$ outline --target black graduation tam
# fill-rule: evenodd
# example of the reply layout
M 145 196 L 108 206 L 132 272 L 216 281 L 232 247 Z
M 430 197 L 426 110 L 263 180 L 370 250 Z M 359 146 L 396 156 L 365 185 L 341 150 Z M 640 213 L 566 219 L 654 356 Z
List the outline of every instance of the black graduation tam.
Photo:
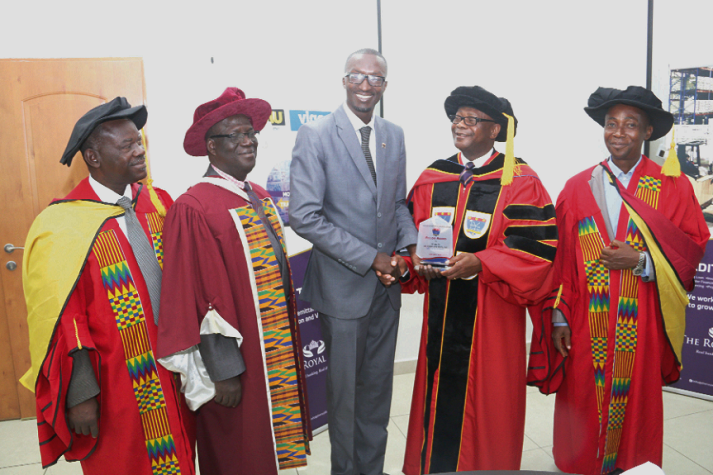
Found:
M 507 138 L 507 130 L 508 120 L 503 113 L 513 116 L 516 134 L 517 120 L 514 115 L 511 105 L 507 99 L 503 98 L 499 98 L 483 88 L 478 86 L 469 87 L 465 86 L 461 86 L 452 91 L 450 95 L 445 101 L 445 111 L 448 116 L 455 115 L 460 107 L 472 107 L 481 111 L 487 114 L 501 126 L 500 132 L 496 138 L 496 141 L 505 142 Z
M 111 101 L 103 104 L 92 109 L 79 119 L 75 125 L 66 148 L 59 163 L 70 166 L 73 158 L 80 149 L 85 141 L 97 126 L 104 122 L 121 119 L 127 119 L 132 121 L 136 125 L 137 129 L 141 130 L 147 121 L 147 108 L 143 105 L 132 107 L 125 97 L 117 97 Z
M 623 104 L 636 107 L 644 111 L 648 117 L 650 123 L 653 127 L 653 131 L 649 140 L 656 140 L 666 135 L 674 124 L 674 116 L 662 108 L 662 103 L 652 91 L 639 86 L 630 86 L 625 90 L 599 87 L 588 99 L 588 107 L 584 108 L 585 112 L 600 125 L 604 127 L 606 114 L 611 107 L 617 104 Z

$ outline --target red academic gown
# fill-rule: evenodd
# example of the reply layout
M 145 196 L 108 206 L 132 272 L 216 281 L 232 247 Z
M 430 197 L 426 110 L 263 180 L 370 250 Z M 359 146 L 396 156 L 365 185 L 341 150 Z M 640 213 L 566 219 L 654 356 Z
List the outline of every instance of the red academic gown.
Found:
M 214 310 L 244 337 L 240 349 L 246 368 L 241 375 L 242 399 L 236 408 L 227 408 L 211 400 L 197 410 L 198 455 L 201 472 L 216 474 L 277 474 L 277 459 L 284 457 L 284 453 L 276 454 L 272 430 L 273 422 L 269 404 L 265 364 L 261 347 L 263 336 L 261 326 L 268 323 L 257 315 L 249 270 L 241 237 L 231 216 L 232 210 L 248 207 L 250 202 L 237 194 L 211 183 L 199 183 L 180 196 L 167 215 L 165 230 L 165 267 L 158 356 L 163 358 L 195 346 L 200 342 L 200 326 L 209 309 Z M 305 450 L 308 422 L 303 392 L 304 374 L 299 358 L 299 344 L 292 298 L 289 305 L 290 322 L 295 325 L 288 333 L 291 346 L 284 354 L 285 361 L 291 358 L 300 390 L 300 397 L 294 400 L 295 419 L 303 425 L 297 425 L 294 440 L 302 443 L 301 450 L 302 466 L 306 463 Z M 266 191 L 253 184 L 253 189 L 261 200 L 269 197 Z M 262 226 L 259 218 L 255 224 Z
M 172 374 L 156 363 L 154 356 L 157 332 L 148 291 L 128 240 L 114 219 L 108 219 L 100 229 L 74 288 L 58 321 L 36 385 L 37 419 L 43 468 L 53 464 L 63 455 L 67 461 L 81 460 L 84 474 L 118 475 L 133 474 L 153 475 L 162 464 L 167 473 L 194 474 L 193 448 L 185 429 L 181 405 Z M 70 353 L 81 348 L 88 349 L 101 392 L 97 397 L 100 407 L 99 438 L 74 434 L 67 426 L 65 403 L 73 362 Z M 138 295 L 130 296 L 134 322 L 120 333 L 101 268 L 109 245 L 118 243 L 121 253 L 113 253 L 113 260 L 126 262 L 131 277 L 120 264 L 110 284 L 115 292 L 120 287 L 125 291 L 131 278 Z M 160 244 L 161 219 L 145 190 L 139 194 L 135 212 L 151 243 Z M 85 178 L 64 200 L 100 200 Z M 155 189 L 166 208 L 172 204 L 170 196 L 162 190 Z M 134 197 L 139 188 L 137 184 L 132 186 Z
M 450 281 L 444 278 L 426 281 L 417 276 L 402 286 L 403 292 L 425 291 L 423 328 L 407 440 L 404 470 L 405 475 L 475 470 L 519 470 L 524 434 L 526 389 L 525 308 L 546 296 L 557 240 L 553 204 L 536 173 L 521 161 L 511 186 L 500 185 L 504 155 L 496 153 L 483 167 L 477 169 L 472 181 L 465 188 L 458 179 L 463 168 L 457 156 L 435 162 L 420 176 L 410 196 L 410 205 L 417 228 L 426 219 L 439 215 L 452 223 L 456 252 L 474 252 L 482 263 L 482 270 L 476 278 Z
M 681 365 L 665 332 L 656 282 L 644 282 L 638 277 L 625 276 L 629 271 L 598 269 L 596 265 L 601 247 L 611 243 L 603 217 L 589 186 L 593 166 L 569 180 L 559 197 L 556 210 L 560 241 L 555 267 L 557 283 L 563 284 L 544 304 L 550 311 L 556 302 L 571 327 L 571 349 L 565 361 L 554 349 L 551 338 L 551 312 L 545 311 L 540 321 L 534 323 L 529 383 L 539 386 L 544 393 L 557 392 L 554 420 L 554 456 L 557 467 L 566 472 L 590 475 L 608 473 L 616 468 L 627 470 L 649 461 L 661 467 L 663 443 L 663 415 L 661 385 L 675 382 L 679 377 Z M 686 175 L 675 178 L 662 175 L 660 166 L 643 156 L 622 196 L 645 221 L 685 289 L 692 290 L 694 273 L 710 235 L 699 205 Z M 632 243 L 641 240 L 628 224 L 630 215 L 623 204 L 615 236 L 619 241 Z M 598 286 L 608 281 L 609 289 L 591 292 L 584 260 L 591 260 L 590 269 L 597 270 Z M 624 292 L 622 282 L 632 282 L 628 304 L 620 298 Z M 611 388 L 614 372 L 622 383 Z M 657 280 L 663 269 L 656 267 Z M 601 364 L 595 369 L 594 357 Z M 652 191 L 659 184 L 661 192 Z M 595 225 L 599 233 L 591 233 Z M 594 259 L 585 259 L 589 252 Z M 603 402 L 597 401 L 598 391 Z

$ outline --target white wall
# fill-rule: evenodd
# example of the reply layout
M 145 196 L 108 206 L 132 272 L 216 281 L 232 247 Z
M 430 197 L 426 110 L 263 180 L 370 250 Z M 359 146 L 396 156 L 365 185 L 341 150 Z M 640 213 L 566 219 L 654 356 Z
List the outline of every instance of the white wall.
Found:
M 519 121 L 514 153 L 529 162 L 538 172 L 554 200 L 568 177 L 605 157 L 601 128 L 582 112 L 589 94 L 599 86 L 624 87 L 630 84 L 645 85 L 646 33 L 646 0 L 600 0 L 582 3 L 564 0 L 444 0 L 429 3 L 404 0 L 383 0 L 383 51 L 389 62 L 389 85 L 385 97 L 385 116 L 406 129 L 409 186 L 429 163 L 455 153 L 442 103 L 452 89 L 461 85 L 479 85 L 510 100 Z M 187 157 L 181 145 L 196 106 L 218 96 L 226 86 L 239 86 L 251 97 L 262 97 L 279 109 L 334 110 L 345 98 L 340 80 L 346 55 L 357 48 L 377 46 L 376 2 L 372 0 L 274 0 L 267 2 L 202 2 L 200 7 L 174 2 L 132 2 L 42 1 L 3 4 L 0 52 L 2 58 L 99 57 L 144 57 L 149 114 L 148 129 L 155 182 L 177 196 L 198 178 L 207 166 L 207 159 Z M 419 297 L 406 297 L 396 360 L 416 358 L 421 318 Z M 261 139 L 258 167 L 252 175 L 262 184 L 273 164 L 289 158 L 289 146 L 266 130 Z M 679 5 L 679 0 L 656 0 L 658 4 Z M 697 7 L 710 3 L 700 0 Z
M 602 159 L 607 153 L 602 141 L 602 129 L 583 112 L 588 96 L 599 86 L 624 88 L 630 84 L 645 85 L 647 1 L 598 0 L 594 2 L 539 0 L 481 1 L 441 0 L 435 8 L 420 8 L 407 0 L 385 1 L 383 52 L 391 62 L 389 86 L 385 104 L 387 116 L 406 128 L 410 182 L 414 181 L 422 169 L 435 160 L 448 157 L 457 151 L 452 144 L 450 126 L 442 104 L 451 91 L 461 85 L 479 85 L 510 100 L 519 123 L 514 153 L 534 167 L 554 200 L 569 177 Z
M 262 2 L 226 1 L 185 2 L 127 1 L 120 3 L 69 0 L 61 2 L 42 0 L 34 2 L 5 2 L 0 10 L 3 19 L 0 31 L 0 58 L 125 57 L 143 57 L 147 88 L 148 124 L 153 174 L 157 184 L 177 196 L 204 173 L 208 159 L 188 157 L 182 149 L 183 136 L 191 123 L 196 106 L 215 98 L 228 86 L 239 86 L 248 96 L 266 99 L 275 108 L 334 110 L 344 98 L 340 80 L 346 54 L 363 47 L 377 47 L 376 4 L 370 1 L 352 5 L 331 0 L 287 1 L 275 0 Z M 289 157 L 271 155 L 263 139 L 255 174 L 267 176 L 269 164 Z

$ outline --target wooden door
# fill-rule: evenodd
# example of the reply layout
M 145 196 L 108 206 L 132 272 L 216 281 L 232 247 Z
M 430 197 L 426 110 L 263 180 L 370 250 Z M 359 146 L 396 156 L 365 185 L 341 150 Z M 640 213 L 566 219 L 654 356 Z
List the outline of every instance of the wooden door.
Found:
M 145 104 L 143 61 L 139 58 L 109 58 L 97 59 L 0 60 L 0 249 L 0 343 L 0 420 L 35 417 L 34 395 L 17 381 L 30 367 L 25 303 L 22 286 L 22 250 L 5 251 L 6 244 L 22 247 L 32 221 L 54 198 L 64 197 L 88 172 L 79 152 L 69 168 L 59 163 L 75 123 L 87 111 L 118 96 L 125 96 L 131 105 Z

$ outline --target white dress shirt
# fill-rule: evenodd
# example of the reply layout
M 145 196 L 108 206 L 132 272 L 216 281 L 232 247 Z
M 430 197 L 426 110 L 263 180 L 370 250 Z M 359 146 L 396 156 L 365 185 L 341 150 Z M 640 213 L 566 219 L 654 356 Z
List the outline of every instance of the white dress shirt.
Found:
M 474 168 L 478 168 L 482 167 L 485 163 L 496 151 L 494 148 L 487 152 L 483 155 L 472 160 Z M 468 160 L 462 153 L 458 156 L 462 166 L 465 165 Z
M 607 209 L 610 219 L 611 229 L 615 230 L 616 234 L 621 209 L 623 201 L 619 193 L 609 179 L 605 172 L 602 177 L 604 183 L 605 197 L 607 204 Z M 641 157 L 637 162 L 630 170 L 626 173 L 616 166 L 610 157 L 607 162 L 612 173 L 625 189 L 627 188 L 633 176 L 634 172 L 641 162 Z M 641 276 L 645 282 L 651 281 L 655 279 L 650 253 L 646 252 L 646 264 Z
M 131 186 L 127 186 L 123 195 L 120 195 L 98 182 L 90 174 L 89 178 L 89 182 L 93 190 L 99 197 L 100 201 L 107 203 L 116 204 L 122 196 L 126 196 L 131 200 L 132 196 Z M 116 218 L 117 223 L 124 234 L 128 236 L 127 231 L 125 218 L 123 215 Z
M 370 121 L 366 124 L 352 112 L 346 103 L 343 104 L 344 110 L 354 129 L 360 145 L 362 141 L 360 129 L 366 126 L 370 127 L 372 131 L 369 138 L 369 148 L 374 166 L 375 170 L 377 170 L 376 152 L 376 132 L 374 126 L 374 117 L 372 113 Z M 378 172 L 377 177 L 378 179 Z

